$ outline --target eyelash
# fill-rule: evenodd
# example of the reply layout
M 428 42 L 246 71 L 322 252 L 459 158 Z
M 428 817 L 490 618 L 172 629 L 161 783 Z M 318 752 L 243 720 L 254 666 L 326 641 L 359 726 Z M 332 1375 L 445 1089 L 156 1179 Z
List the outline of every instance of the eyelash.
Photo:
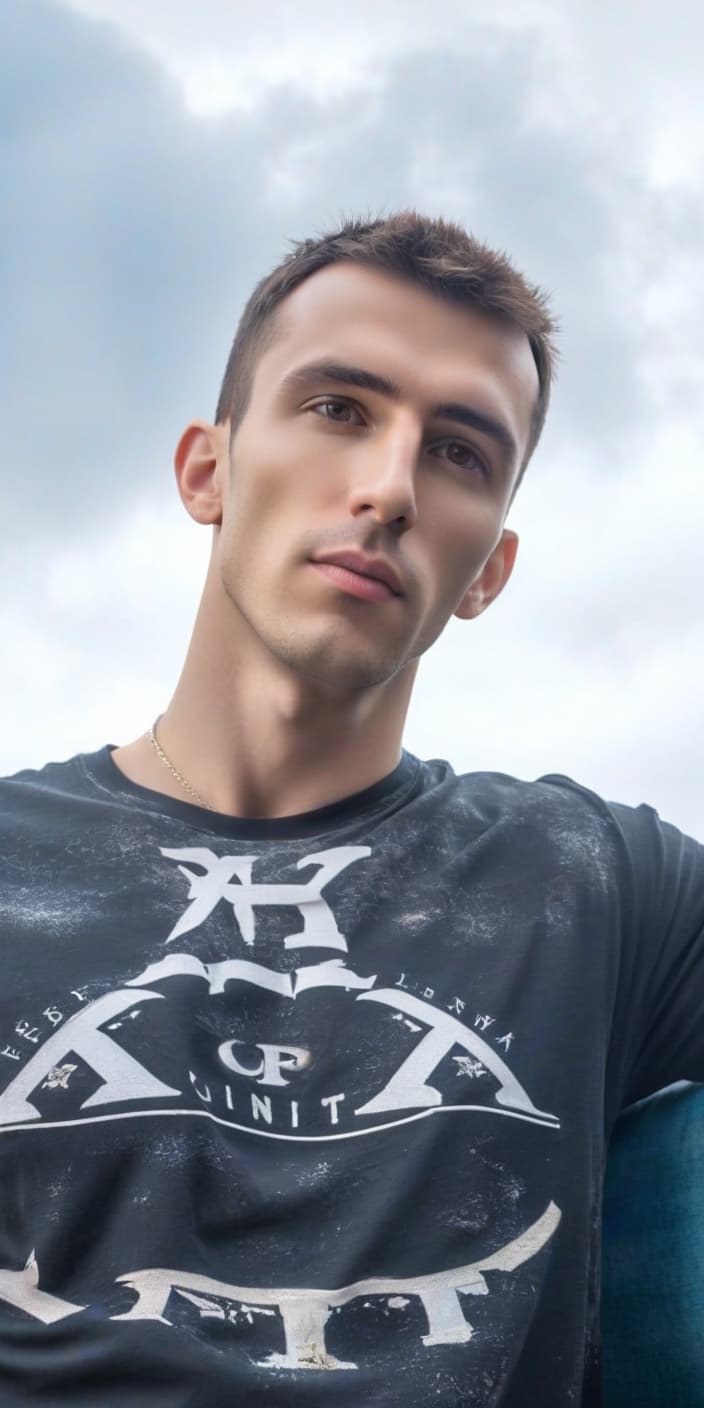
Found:
M 471 446 L 460 440 L 448 439 L 439 443 L 450 446 L 455 445 L 469 452 L 475 459 L 483 476 L 487 479 L 491 477 L 491 471 L 482 456 Z M 331 405 L 340 406 L 355 412 L 361 416 L 361 411 L 354 403 L 343 398 L 335 397 L 327 397 L 307 408 L 313 411 L 317 411 L 323 406 Z M 332 424 L 345 425 L 350 422 L 336 421 L 326 415 L 319 418 L 328 420 Z M 456 464 L 451 460 L 447 462 L 462 470 L 469 467 L 464 464 Z

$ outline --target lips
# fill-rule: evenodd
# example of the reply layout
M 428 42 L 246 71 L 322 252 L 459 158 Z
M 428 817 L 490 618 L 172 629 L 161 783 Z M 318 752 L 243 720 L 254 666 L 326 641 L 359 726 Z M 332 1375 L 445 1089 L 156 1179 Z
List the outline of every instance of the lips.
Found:
M 403 594 L 399 578 L 385 558 L 369 557 L 355 551 L 342 551 L 337 553 L 323 554 L 313 559 L 314 565 L 325 565 L 342 568 L 359 576 L 384 584 L 393 595 L 399 596 Z

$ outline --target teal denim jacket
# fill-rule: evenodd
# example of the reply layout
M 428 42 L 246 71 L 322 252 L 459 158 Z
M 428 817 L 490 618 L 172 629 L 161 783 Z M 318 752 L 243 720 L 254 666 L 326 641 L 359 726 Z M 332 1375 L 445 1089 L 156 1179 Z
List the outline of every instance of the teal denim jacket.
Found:
M 605 1408 L 704 1408 L 704 1086 L 680 1082 L 628 1109 L 617 1122 L 606 1165 L 603 1244 L 602 1315 Z

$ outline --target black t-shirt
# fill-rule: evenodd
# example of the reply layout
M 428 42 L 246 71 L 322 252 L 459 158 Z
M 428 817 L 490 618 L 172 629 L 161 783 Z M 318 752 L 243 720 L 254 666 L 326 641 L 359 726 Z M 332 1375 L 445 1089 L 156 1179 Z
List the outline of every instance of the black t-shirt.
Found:
M 392 775 L 352 798 L 301 816 L 261 822 L 228 818 L 132 785 L 104 750 L 0 782 L 0 937 L 0 1402 L 13 1408 L 38 1402 L 70 1408 L 361 1408 L 495 1408 L 555 1408 L 597 1402 L 600 1212 L 605 1146 L 622 1106 L 678 1079 L 704 1080 L 704 849 L 644 808 L 609 805 L 563 776 L 527 783 L 497 774 L 455 775 L 447 762 L 421 762 L 406 753 Z

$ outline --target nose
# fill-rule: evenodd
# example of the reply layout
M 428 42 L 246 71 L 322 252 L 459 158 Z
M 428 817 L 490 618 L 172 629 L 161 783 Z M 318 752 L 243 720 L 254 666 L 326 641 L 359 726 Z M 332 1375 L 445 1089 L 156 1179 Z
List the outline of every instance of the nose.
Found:
M 417 521 L 416 478 L 418 446 L 414 436 L 397 434 L 391 439 L 386 439 L 373 446 L 367 444 L 362 452 L 350 491 L 349 507 L 352 516 L 368 515 L 381 525 L 396 528 L 398 532 L 405 532 Z

